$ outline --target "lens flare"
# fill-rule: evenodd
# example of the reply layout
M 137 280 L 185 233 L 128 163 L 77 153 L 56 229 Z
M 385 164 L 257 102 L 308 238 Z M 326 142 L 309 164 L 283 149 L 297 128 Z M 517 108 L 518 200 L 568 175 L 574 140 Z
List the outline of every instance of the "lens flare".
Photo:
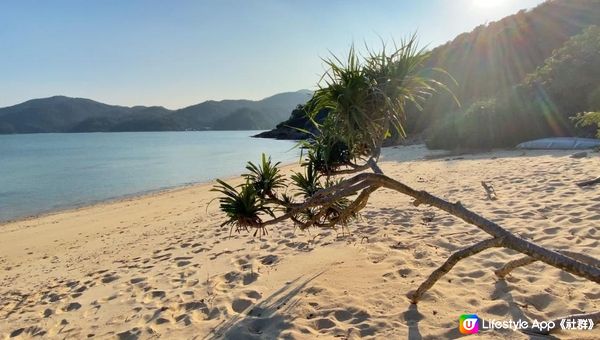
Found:
M 506 4 L 507 0 L 472 0 L 472 4 L 476 7 L 483 8 L 494 8 L 499 7 Z

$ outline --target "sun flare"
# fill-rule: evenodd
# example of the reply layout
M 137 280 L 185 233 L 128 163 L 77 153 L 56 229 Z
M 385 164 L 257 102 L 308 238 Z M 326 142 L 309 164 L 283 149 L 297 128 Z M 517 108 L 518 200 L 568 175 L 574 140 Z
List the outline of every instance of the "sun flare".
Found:
M 472 4 L 476 7 L 483 8 L 494 8 L 499 7 L 505 4 L 506 4 L 507 0 L 472 0 Z

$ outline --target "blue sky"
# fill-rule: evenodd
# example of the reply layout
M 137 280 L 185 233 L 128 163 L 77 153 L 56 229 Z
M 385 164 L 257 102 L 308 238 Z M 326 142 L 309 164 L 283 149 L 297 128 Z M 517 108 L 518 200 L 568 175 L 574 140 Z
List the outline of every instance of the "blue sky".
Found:
M 377 46 L 380 38 L 398 40 L 418 30 L 421 43 L 434 47 L 482 24 L 539 4 L 543 0 L 452 0 L 408 1 L 404 0 L 366 1 L 261 0 L 167 1 L 138 0 L 54 1 L 2 0 L 0 6 L 0 107 L 11 105 L 33 98 L 61 95 L 90 98 L 107 103 L 125 105 L 160 105 L 170 108 L 178 108 L 210 99 L 242 98 L 258 99 L 280 92 L 306 88 L 314 89 L 323 68 L 320 58 L 333 53 L 344 54 L 352 42 Z

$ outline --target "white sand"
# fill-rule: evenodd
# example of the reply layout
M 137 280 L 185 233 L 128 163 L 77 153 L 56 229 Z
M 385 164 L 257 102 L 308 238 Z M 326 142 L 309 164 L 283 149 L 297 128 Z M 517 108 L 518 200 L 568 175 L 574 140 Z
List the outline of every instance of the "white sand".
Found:
M 484 319 L 509 320 L 522 318 L 544 320 L 567 314 L 600 310 L 600 286 L 538 262 L 517 270 L 505 281 L 497 279 L 492 271 L 519 254 L 496 248 L 461 262 L 428 292 L 417 306 L 411 305 L 405 294 L 419 285 L 451 252 L 485 238 L 487 234 L 449 215 L 426 206 L 414 207 L 409 198 L 385 189 L 373 194 L 361 221 L 350 227 L 350 235 L 316 229 L 304 234 L 287 223 L 270 228 L 270 234 L 261 240 L 245 234 L 228 237 L 229 229 L 217 227 L 223 220 L 216 201 L 205 210 L 214 195 L 206 184 L 0 225 L 0 337 L 75 338 L 194 338 L 370 338 L 459 338 L 457 318 L 464 313 L 475 313 Z M 470 208 L 522 236 L 556 249 L 569 249 L 600 258 L 600 187 L 581 189 L 573 182 L 600 175 L 600 157 L 596 152 L 583 159 L 570 159 L 570 152 L 503 151 L 479 155 L 421 160 L 426 152 L 422 147 L 386 149 L 381 165 L 387 175 Z M 559 333 L 558 337 L 576 339 L 599 339 L 600 329 Z M 484 338 L 530 338 L 522 333 L 511 331 L 485 331 Z M 484 179 L 495 187 L 499 200 L 489 202 L 480 183 Z

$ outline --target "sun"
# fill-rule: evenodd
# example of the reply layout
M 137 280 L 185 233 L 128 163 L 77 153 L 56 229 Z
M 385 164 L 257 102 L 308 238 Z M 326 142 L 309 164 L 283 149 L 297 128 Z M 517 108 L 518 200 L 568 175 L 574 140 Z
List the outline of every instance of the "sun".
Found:
M 500 7 L 506 4 L 507 0 L 472 0 L 472 4 L 476 7 L 483 8 L 493 8 Z

